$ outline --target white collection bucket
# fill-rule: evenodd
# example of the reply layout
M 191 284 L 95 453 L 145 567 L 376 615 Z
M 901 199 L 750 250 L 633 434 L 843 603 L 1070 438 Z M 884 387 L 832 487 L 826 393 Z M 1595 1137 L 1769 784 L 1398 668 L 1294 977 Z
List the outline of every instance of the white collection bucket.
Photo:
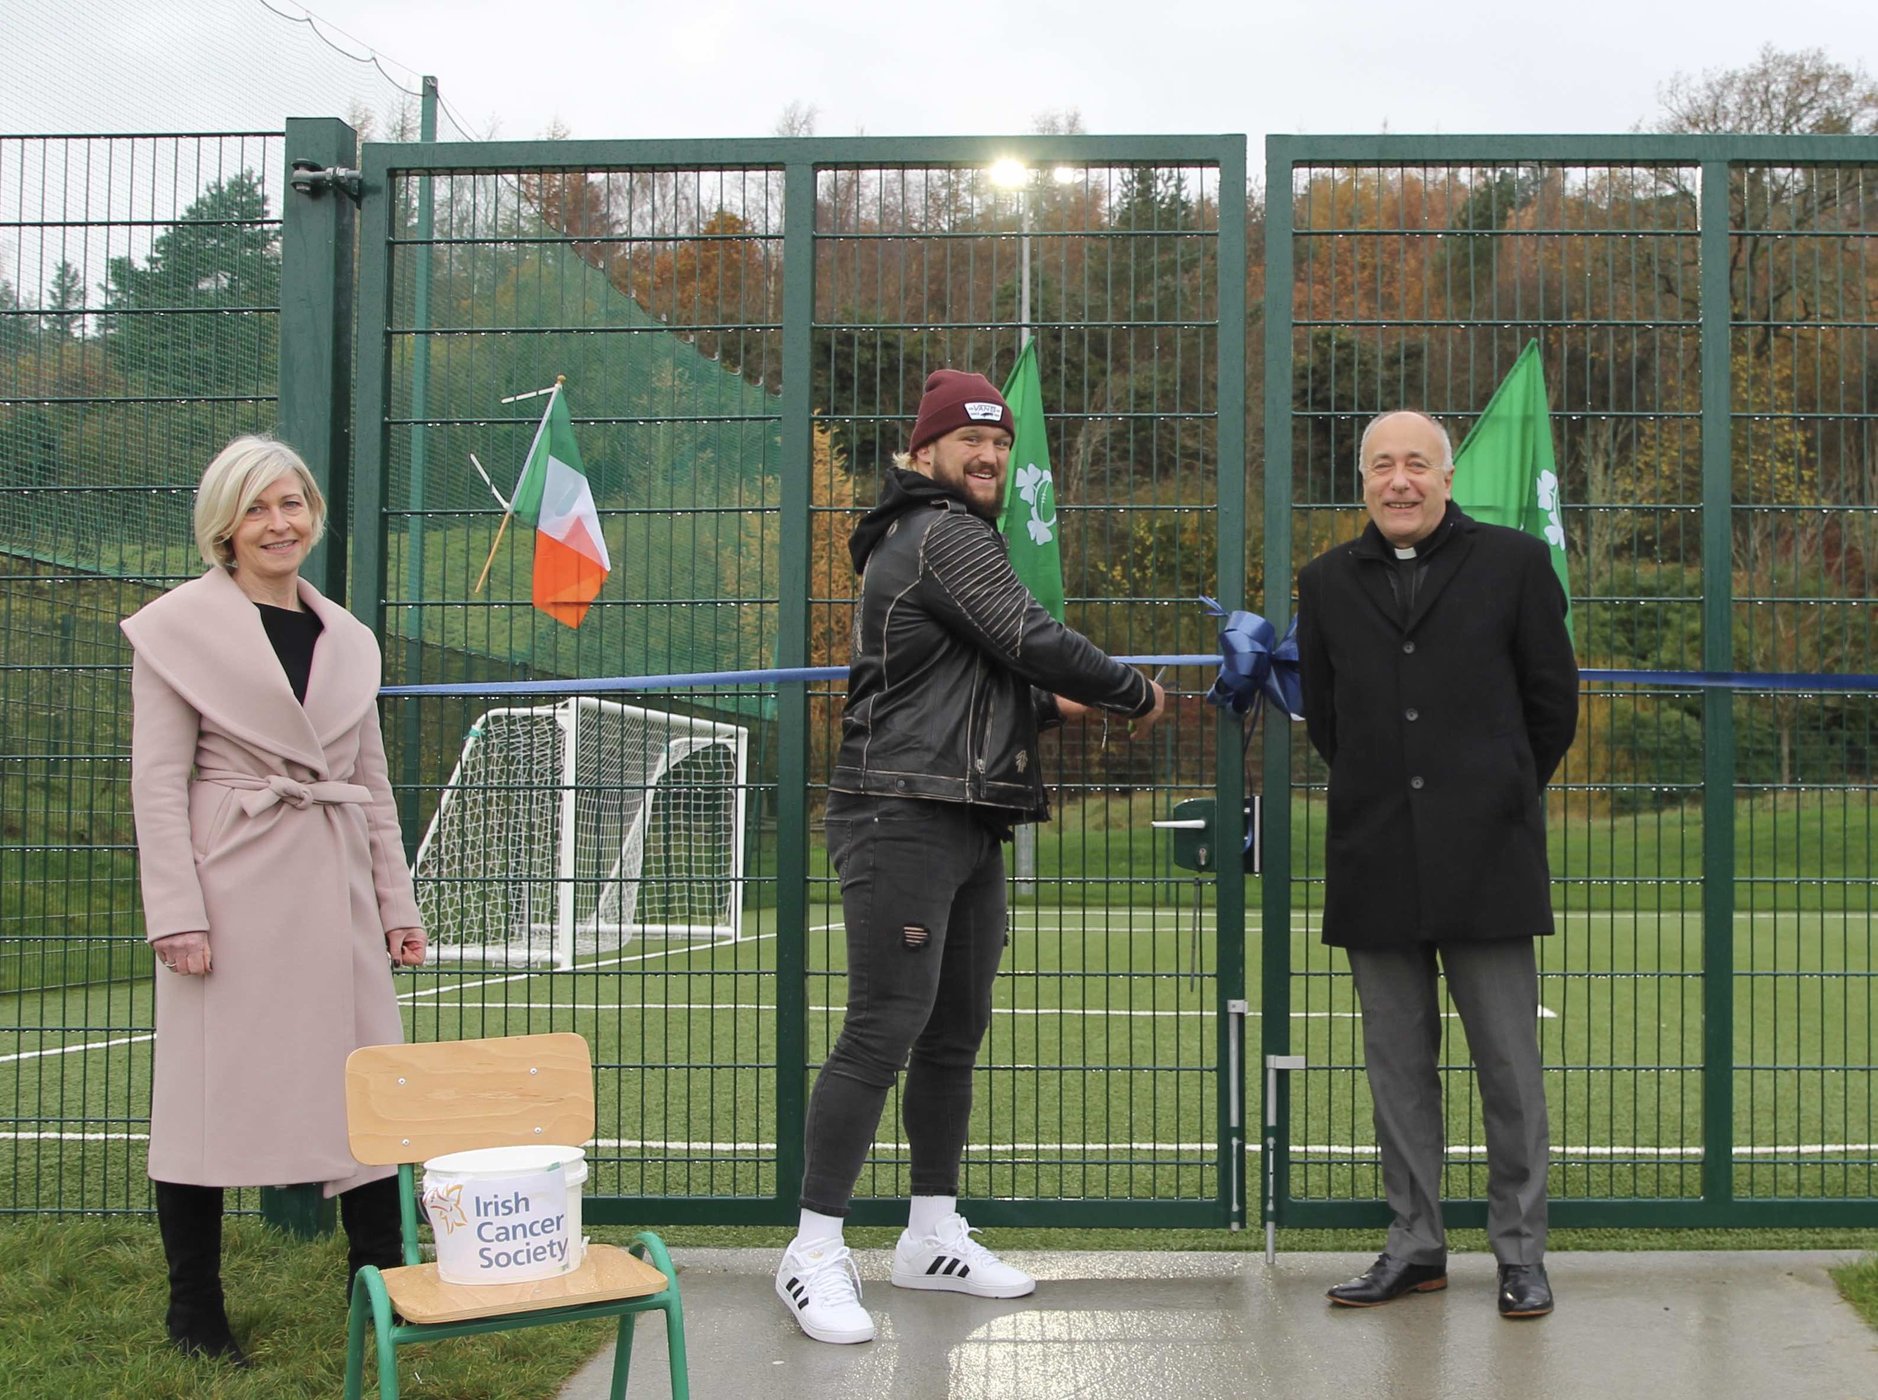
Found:
M 581 1185 L 588 1173 L 581 1148 L 537 1145 L 472 1150 L 438 1156 L 425 1162 L 421 1198 L 433 1228 L 439 1276 L 446 1282 L 468 1284 L 514 1283 L 553 1277 L 578 1268 L 585 1252 L 581 1229 Z

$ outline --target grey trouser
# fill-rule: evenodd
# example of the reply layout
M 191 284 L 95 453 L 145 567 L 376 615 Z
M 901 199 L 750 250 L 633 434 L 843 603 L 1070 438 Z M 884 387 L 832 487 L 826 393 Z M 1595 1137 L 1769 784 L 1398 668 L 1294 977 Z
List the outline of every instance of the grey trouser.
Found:
M 902 1066 L 908 1068 L 901 1102 L 913 1195 L 955 1195 L 971 1111 L 974 1064 L 990 1019 L 991 995 L 1007 932 L 1004 863 L 998 834 L 962 804 L 833 794 L 826 819 L 828 849 L 841 883 L 848 953 L 848 993 L 844 1025 L 811 1091 L 806 1122 L 806 1162 L 800 1205 L 823 1215 L 845 1216 L 890 1090 Z
M 1546 1245 L 1549 1135 L 1537 1031 L 1538 985 L 1532 938 L 1512 938 L 1347 950 L 1362 1011 L 1364 1050 L 1387 1201 L 1394 1215 L 1385 1251 L 1413 1263 L 1440 1263 L 1447 1249 L 1440 1202 L 1446 1128 L 1437 1060 L 1442 1033 L 1436 957 L 1466 1032 L 1483 1104 L 1489 1169 L 1487 1233 L 1499 1264 L 1542 1263 Z

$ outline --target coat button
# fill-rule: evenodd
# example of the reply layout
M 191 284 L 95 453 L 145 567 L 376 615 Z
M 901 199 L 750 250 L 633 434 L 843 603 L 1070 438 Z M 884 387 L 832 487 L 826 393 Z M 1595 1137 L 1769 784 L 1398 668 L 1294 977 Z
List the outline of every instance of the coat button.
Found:
M 1419 716 L 1419 711 L 1415 708 L 1411 707 L 1405 710 L 1405 720 L 1412 722 L 1418 720 Z
M 1411 788 L 1415 790 L 1421 790 L 1424 786 L 1424 779 L 1418 775 L 1412 777 L 1410 781 Z
M 907 785 L 905 779 L 896 779 L 894 783 L 896 790 L 905 790 Z
M 1402 650 L 1404 654 L 1410 654 L 1414 653 L 1416 649 L 1416 643 L 1412 640 L 1408 640 L 1403 643 Z

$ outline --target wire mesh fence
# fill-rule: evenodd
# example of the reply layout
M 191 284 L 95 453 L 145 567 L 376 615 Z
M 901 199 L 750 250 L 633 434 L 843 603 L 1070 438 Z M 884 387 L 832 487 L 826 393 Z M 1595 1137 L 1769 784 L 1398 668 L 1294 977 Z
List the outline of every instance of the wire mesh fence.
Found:
M 1587 681 L 1580 737 L 1549 799 L 1559 936 L 1543 945 L 1542 1033 L 1555 1118 L 1554 1196 L 1589 1220 L 1750 1220 L 1740 1206 L 1842 1205 L 1874 1195 L 1871 690 L 1696 686 L 1687 673 L 1873 674 L 1874 347 L 1871 165 L 1790 158 L 1712 167 L 1712 155 L 1308 156 L 1249 202 L 1229 150 L 1169 140 L 1151 152 L 1081 137 L 1040 144 L 1013 188 L 959 143 L 783 142 L 636 148 L 527 143 L 489 157 L 369 147 L 361 245 L 355 472 L 344 481 L 351 607 L 381 631 L 388 683 L 459 688 L 387 701 L 385 727 L 409 845 L 452 852 L 428 888 L 496 912 L 455 956 L 397 980 L 410 1035 L 428 1039 L 574 1028 L 594 1043 L 602 1114 L 590 1192 L 637 1219 L 782 1220 L 792 1208 L 804 1097 L 845 1001 L 845 942 L 817 825 L 839 727 L 841 684 L 665 685 L 620 698 L 667 737 L 589 770 L 568 754 L 556 696 L 515 700 L 495 683 L 845 663 L 857 585 L 845 537 L 875 494 L 933 367 L 975 369 L 1002 383 L 1027 335 L 1039 349 L 1070 623 L 1118 655 L 1212 651 L 1199 594 L 1286 594 L 1292 566 L 1359 528 L 1355 435 L 1374 412 L 1412 403 L 1464 430 L 1525 342 L 1538 339 L 1551 396 L 1582 665 L 1659 673 L 1651 683 Z M 0 139 L 0 1041 L 6 1211 L 144 1209 L 150 1010 L 126 784 L 129 694 L 117 619 L 198 570 L 187 522 L 195 477 L 229 435 L 277 422 L 283 146 L 278 136 Z M 1348 978 L 1316 942 L 1324 774 L 1295 734 L 1285 770 L 1250 752 L 1291 897 L 1263 904 L 1176 865 L 1161 819 L 1182 799 L 1220 795 L 1240 756 L 1197 697 L 1210 675 L 1169 672 L 1174 715 L 1144 744 L 1099 721 L 1045 736 L 1055 821 L 1010 853 L 1012 918 L 963 1182 L 1005 1218 L 1112 1223 L 1225 1223 L 1237 1208 L 1232 1004 L 1265 1009 L 1264 1048 L 1305 1054 L 1285 1096 L 1281 1192 L 1299 1223 L 1366 1220 L 1379 1190 Z M 615 572 L 577 631 L 532 607 L 531 544 L 501 521 L 544 400 L 502 401 L 562 377 Z M 483 772 L 477 823 L 446 835 L 446 797 L 502 707 L 548 711 L 549 738 Z M 1457 1035 L 1448 1048 L 1453 1196 L 1483 1194 L 1480 1116 Z M 1243 307 L 1270 272 L 1278 357 L 1238 359 Z M 905 1190 L 897 1104 L 860 1188 L 873 1201 Z M 590 809 L 600 844 L 561 864 L 554 843 Z M 1246 267 L 1246 236 L 1277 226 L 1287 263 Z M 672 912 L 725 885 L 736 895 L 726 919 Z M 518 871 L 488 865 L 501 842 L 550 857 Z M 1270 461 L 1277 486 L 1240 508 Z
M 229 436 L 275 425 L 281 150 L 279 135 L 0 138 L 0 1000 L 0 1057 L 7 1073 L 0 1151 L 7 1161 L 0 1210 L 145 1208 L 141 1142 L 147 1115 L 151 960 L 142 953 L 128 788 L 129 654 L 115 624 L 165 588 L 201 572 L 189 526 L 192 491 L 203 466 Z
M 1872 1054 L 1871 862 L 1873 689 L 1809 690 L 1805 677 L 1872 676 L 1875 386 L 1870 166 L 1702 162 L 1693 147 L 1642 158 L 1480 159 L 1433 140 L 1388 161 L 1317 154 L 1302 142 L 1286 188 L 1292 281 L 1271 294 L 1288 300 L 1292 406 L 1269 430 L 1289 434 L 1297 563 L 1361 529 L 1356 435 L 1376 413 L 1409 406 L 1440 416 L 1458 443 L 1528 339 L 1540 345 L 1561 472 L 1577 650 L 1586 678 L 1578 740 L 1549 792 L 1556 937 L 1541 942 L 1542 1037 L 1553 1118 L 1555 1200 L 1701 1202 L 1723 1223 L 1731 1200 L 1819 1205 L 1878 1192 L 1878 1063 Z M 1291 1048 L 1311 1065 L 1289 1085 L 1289 1192 L 1301 1219 L 1350 1218 L 1327 1204 L 1382 1195 L 1346 966 L 1311 937 L 1290 948 Z M 1459 1028 L 1445 1049 L 1452 1196 L 1484 1196 L 1484 1136 Z M 1324 767 L 1300 737 L 1293 747 L 1301 820 L 1292 886 L 1306 925 L 1321 902 Z M 1768 686 L 1701 687 L 1692 673 L 1740 670 L 1768 675 Z M 1654 673 L 1644 684 L 1604 681 L 1595 670 Z
M 858 163 L 802 168 L 814 196 L 790 253 L 785 166 L 573 163 L 389 172 L 383 232 L 385 420 L 382 486 L 360 479 L 358 530 L 382 529 L 386 635 L 405 639 L 395 679 L 412 683 L 581 675 L 654 675 L 845 663 L 856 582 L 845 538 L 877 493 L 933 367 L 974 368 L 1002 382 L 1026 333 L 1038 338 L 1062 497 L 1070 621 L 1116 652 L 1206 643 L 1197 594 L 1215 589 L 1217 423 L 1239 400 L 1218 390 L 1220 180 L 1215 166 L 1090 164 L 1004 191 L 978 166 Z M 1192 701 L 1152 749 L 1096 730 L 1051 741 L 1062 812 L 1016 878 L 1009 972 L 983 1067 L 966 1191 L 1026 1199 L 1186 1201 L 1217 1219 L 1220 1188 L 1211 898 L 1187 926 L 1189 890 L 1145 821 L 1177 792 L 1211 791 L 1212 728 Z M 419 1035 L 494 1024 L 587 1028 L 629 1038 L 602 1071 L 619 1104 L 597 1164 L 599 1188 L 634 1210 L 786 1210 L 800 1166 L 800 1103 L 840 1021 L 846 962 L 837 895 L 819 844 L 822 783 L 839 737 L 840 686 L 816 681 L 793 722 L 776 687 L 655 690 L 634 703 L 748 727 L 740 935 L 708 946 L 639 944 L 490 993 L 486 963 L 423 972 Z M 498 403 L 563 376 L 616 572 L 585 624 L 570 632 L 530 606 L 527 549 L 499 545 L 483 591 L 474 588 L 503 513 L 468 461 L 473 451 L 505 491 L 533 433 L 540 402 Z M 468 725 L 494 699 L 436 697 L 393 703 L 394 760 L 421 828 Z M 890 1129 L 861 1186 L 864 1197 L 901 1191 L 906 1151 Z M 805 380 L 804 459 L 785 451 L 792 352 Z M 369 263 L 377 233 L 368 219 L 363 334 L 378 335 Z M 813 273 L 807 320 L 789 322 L 788 285 Z M 465 1022 L 454 1010 L 473 994 L 502 1002 Z M 1176 964 L 1200 941 L 1208 968 Z

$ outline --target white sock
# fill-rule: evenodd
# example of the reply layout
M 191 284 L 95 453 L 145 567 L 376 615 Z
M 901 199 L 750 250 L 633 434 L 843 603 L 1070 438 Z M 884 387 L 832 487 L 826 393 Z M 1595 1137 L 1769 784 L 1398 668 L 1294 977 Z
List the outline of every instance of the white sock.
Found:
M 803 1209 L 800 1213 L 798 1232 L 795 1243 L 804 1245 L 825 1244 L 830 1243 L 840 1245 L 843 1241 L 844 1217 L 826 1215 Z
M 940 1225 L 957 1212 L 957 1196 L 912 1196 L 910 1203 L 908 1232 L 914 1239 L 923 1239 L 936 1236 Z

